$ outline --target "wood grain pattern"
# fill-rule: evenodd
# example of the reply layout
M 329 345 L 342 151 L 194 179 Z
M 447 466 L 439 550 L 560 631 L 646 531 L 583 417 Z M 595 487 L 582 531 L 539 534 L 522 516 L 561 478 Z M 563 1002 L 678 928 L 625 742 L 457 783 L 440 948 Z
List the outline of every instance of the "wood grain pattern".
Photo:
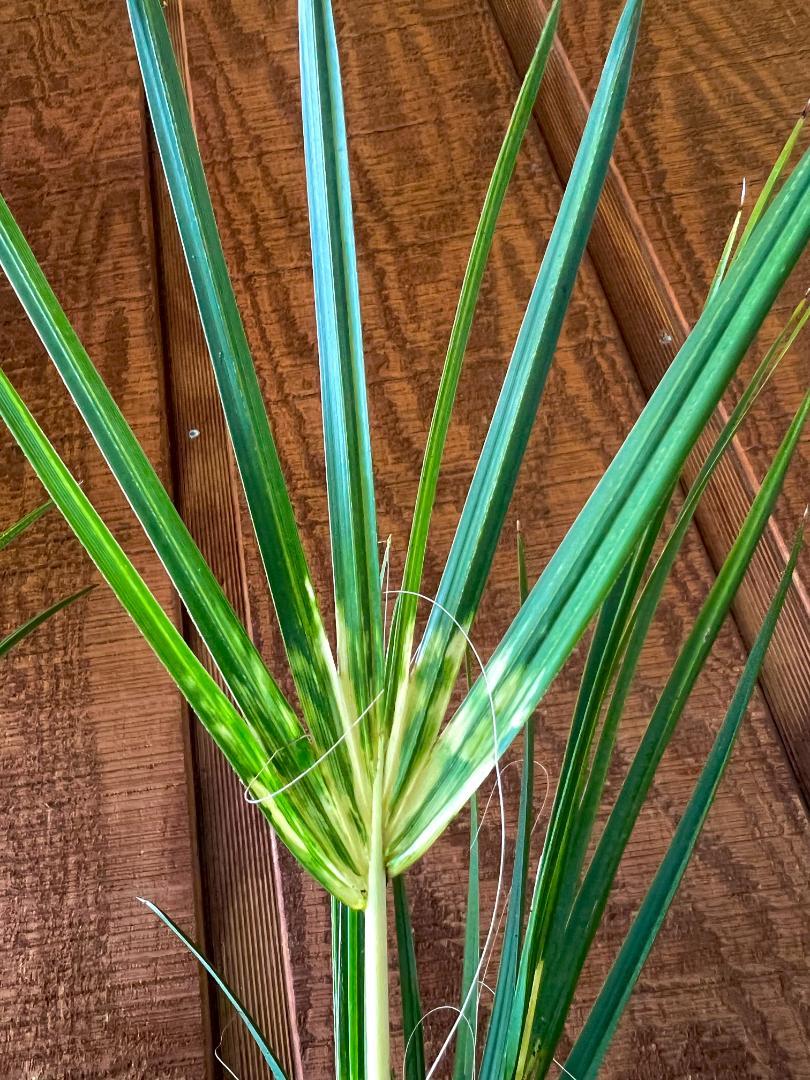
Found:
M 177 696 L 135 630 L 106 589 L 100 588 L 84 603 L 49 623 L 0 668 L 0 1076 L 17 1079 L 202 1080 L 204 1069 L 198 974 L 190 957 L 134 898 L 149 895 L 193 930 L 192 870 L 182 713 Z M 3 190 L 77 328 L 163 475 L 167 464 L 139 95 L 122 5 L 14 1 L 0 3 L 0 156 Z M 2 363 L 160 599 L 171 608 L 173 595 L 13 295 L 4 282 L 0 291 Z M 0 625 L 7 626 L 95 576 L 58 514 L 52 514 L 0 563 Z M 0 489 L 3 521 L 40 502 L 41 490 L 4 428 L 0 433 Z
M 512 65 L 487 4 L 445 0 L 411 0 L 392 6 L 357 0 L 336 6 L 347 107 L 381 535 L 393 534 L 395 570 L 399 571 L 425 434 L 455 299 L 481 199 L 517 87 Z M 606 1077 L 806 1076 L 809 1040 L 804 1002 L 810 986 L 800 957 L 807 946 L 805 819 L 767 708 L 757 701 L 698 855 L 605 1071 Z M 186 1 L 186 31 L 200 137 L 229 261 L 322 599 L 331 595 L 299 107 L 294 3 L 251 0 Z M 530 540 L 532 568 L 539 572 L 643 403 L 643 391 L 592 266 L 585 264 L 515 503 Z M 556 171 L 536 131 L 530 136 L 504 216 L 474 335 L 439 498 L 426 585 L 435 586 L 559 195 Z M 729 626 L 696 692 L 622 873 L 621 883 L 573 1019 L 581 1019 L 684 803 L 743 658 L 741 642 Z M 460 821 L 411 877 L 426 1009 L 455 1000 L 460 973 L 466 824 Z M 328 917 L 323 895 L 284 857 L 285 893 L 305 1077 L 331 1076 Z M 626 764 L 684 633 L 711 581 L 711 564 L 698 536 L 692 536 L 645 660 L 623 733 L 620 764 Z M 540 751 L 553 781 L 578 679 L 574 662 L 542 705 Z M 503 545 L 477 632 L 484 652 L 492 647 L 515 605 L 512 545 Z M 276 670 L 282 670 L 281 652 L 254 553 L 246 546 L 255 630 Z M 485 826 L 486 903 L 493 900 L 497 829 Z M 434 1049 L 448 1020 L 439 1013 L 427 1022 Z
M 201 725 L 192 720 L 191 734 L 196 782 L 200 864 L 200 892 L 205 948 L 214 966 L 247 1005 L 288 1074 L 300 1071 L 300 1053 L 292 1009 L 292 987 L 284 924 L 275 835 L 262 816 L 244 801 L 239 780 Z M 173 460 L 178 507 L 240 618 L 249 625 L 250 615 L 238 503 L 239 485 L 215 381 L 155 144 L 150 140 L 158 280 L 169 395 L 169 426 L 174 435 Z M 264 1065 L 258 1048 L 221 996 L 211 994 L 211 1044 L 240 1075 L 261 1075 Z M 172 40 L 185 77 L 185 41 L 182 3 L 172 0 L 164 6 Z M 212 675 L 221 682 L 215 665 L 188 618 L 185 631 L 194 649 Z
M 109 597 L 97 595 L 88 618 L 72 610 L 12 662 L 3 755 L 6 852 L 0 886 L 2 961 L 0 1059 L 3 1075 L 42 1076 L 113 1076 L 202 1077 L 206 1066 L 194 965 L 146 916 L 124 906 L 143 890 L 191 926 L 193 873 L 186 816 L 179 703 Z M 517 88 L 514 67 L 486 0 L 402 0 L 396 5 L 336 0 L 350 142 L 381 532 L 393 536 L 395 574 L 400 571 L 421 454 L 457 292 L 481 200 Z M 603 1074 L 609 1078 L 810 1077 L 806 817 L 766 704 L 758 697 L 686 881 L 632 1003 Z M 165 472 L 169 461 L 161 430 L 158 318 L 138 82 L 121 6 L 84 7 L 62 3 L 0 5 L 9 55 L 30 65 L 0 95 L 6 109 L 0 143 L 7 192 L 132 423 Z M 295 0 L 184 0 L 189 65 L 202 148 L 228 257 L 324 608 L 331 585 L 299 107 Z M 645 394 L 599 278 L 586 259 L 514 504 L 528 537 L 531 570 L 539 573 L 642 406 Z M 508 199 L 477 319 L 437 506 L 426 585 L 435 588 L 520 318 L 559 200 L 558 172 L 539 131 L 532 131 Z M 576 1003 L 571 1032 L 582 1019 L 677 820 L 744 660 L 743 644 L 730 624 L 697 688 L 626 859 L 617 893 Z M 219 438 L 209 387 L 173 379 L 170 403 L 180 500 L 203 536 L 218 536 L 223 576 L 241 604 L 239 546 L 244 543 L 248 602 L 257 640 L 283 683 L 284 658 L 243 507 L 239 531 L 231 527 L 232 488 L 205 435 Z M 280 853 L 302 1063 L 297 1076 L 332 1076 L 328 912 L 324 894 Z M 461 820 L 410 877 L 426 1009 L 456 1000 L 461 964 L 466 824 Z M 170 591 L 8 295 L 0 309 L 14 373 L 163 599 Z M 618 162 L 674 289 L 691 276 L 695 304 L 711 264 L 707 229 L 685 232 L 704 212 L 703 187 L 683 156 L 661 174 L 648 150 L 637 157 L 647 200 L 633 187 L 631 161 Z M 626 765 L 688 625 L 712 580 L 712 564 L 699 535 L 691 534 L 640 671 L 621 737 L 617 774 Z M 54 534 L 43 533 L 28 578 L 3 566 L 3 616 L 73 583 L 83 561 Z M 581 668 L 581 649 L 542 704 L 538 752 L 554 783 Z M 476 633 L 483 652 L 491 650 L 516 605 L 512 544 L 503 543 Z M 264 978 L 273 960 L 270 938 L 256 935 L 241 882 L 221 920 L 223 940 L 243 943 L 236 963 Z M 762 90 L 764 74 L 753 47 L 727 38 L 729 53 L 749 66 L 728 97 L 710 96 L 726 116 Z M 193 343 L 177 279 L 161 310 L 175 377 Z M 678 50 L 664 48 L 662 30 L 641 70 L 655 102 L 663 69 L 678 94 Z M 643 109 L 638 130 L 661 157 L 684 151 L 678 117 L 655 124 Z M 565 22 L 566 38 L 596 56 L 611 21 L 596 4 L 579 26 Z M 2 480 L 21 508 L 34 502 L 30 477 L 5 441 Z M 484 905 L 492 904 L 499 832 L 492 814 L 483 829 Z M 790 391 L 758 424 L 764 454 L 783 425 Z M 770 111 L 755 106 L 745 138 L 762 149 L 774 131 Z M 233 1040 L 222 1047 L 243 1080 L 263 1077 Z M 707 0 L 676 6 L 698 24 L 724 21 Z M 714 120 L 703 99 L 684 108 L 692 132 Z M 434 1050 L 448 1023 L 440 1012 L 427 1022 Z M 59 799 L 41 802 L 41 780 L 50 767 Z M 252 1008 L 274 992 L 262 980 L 249 986 Z M 514 769 L 506 773 L 510 820 L 516 796 Z M 792 486 L 783 501 L 792 514 L 799 488 Z M 759 43 L 771 32 L 752 15 Z M 654 5 L 664 28 L 676 17 Z M 707 66 L 701 45 L 688 58 Z M 262 880 L 273 880 L 269 853 Z M 587 94 L 594 68 L 583 68 Z M 539 769 L 537 808 L 545 795 Z
M 648 236 L 617 165 L 612 164 L 589 246 L 602 286 L 616 318 L 646 394 L 650 395 L 690 330 L 690 324 Z M 810 803 L 810 600 L 799 574 L 795 575 L 779 627 L 763 667 L 761 681 L 806 802 Z M 738 438 L 718 466 L 716 477 L 698 508 L 697 523 L 716 570 L 723 563 L 758 488 L 756 469 Z M 567 179 L 588 111 L 588 103 L 563 46 L 558 42 L 550 59 L 547 75 L 535 112 L 559 175 Z M 735 602 L 734 613 L 746 644 L 751 646 L 787 559 L 787 546 L 778 524 L 773 519 Z M 491 5 L 519 73 L 525 73 L 546 15 L 540 0 L 492 0 Z M 683 471 L 685 483 L 691 483 L 728 416 L 728 410 L 721 404 Z M 758 147 L 763 166 L 776 155 L 780 145 L 769 132 L 770 146 Z M 728 189 L 717 197 L 717 216 L 721 222 L 728 217 Z M 704 249 L 709 262 L 700 279 L 711 269 L 711 247 Z M 796 348 L 806 357 L 810 355 L 805 341 Z M 605 23 L 613 17 L 608 5 L 603 5 Z M 800 370 L 807 365 L 794 357 L 790 363 Z M 780 430 L 774 422 L 769 443 Z M 757 462 L 762 470 L 767 466 L 760 453 Z M 794 488 L 807 487 L 801 480 L 793 480 Z M 655 22 L 657 12 L 651 11 L 647 22 Z M 787 526 L 795 530 L 799 514 Z M 806 480 L 809 472 L 804 467 L 799 474 Z

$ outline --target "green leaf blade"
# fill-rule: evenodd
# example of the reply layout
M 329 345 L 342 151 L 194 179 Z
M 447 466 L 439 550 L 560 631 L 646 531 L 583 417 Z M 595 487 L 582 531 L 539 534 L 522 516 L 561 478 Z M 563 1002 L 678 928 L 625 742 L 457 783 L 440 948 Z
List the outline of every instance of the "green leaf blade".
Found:
M 397 940 L 404 1044 L 404 1057 L 403 1066 L 404 1080 L 425 1080 L 425 1055 L 422 1022 L 423 1015 L 413 932 L 405 883 L 405 876 L 395 877 L 392 883 L 394 901 L 396 936 Z
M 483 278 L 491 250 L 498 218 L 509 186 L 547 64 L 559 18 L 560 0 L 554 0 L 519 93 L 490 181 L 473 241 L 460 293 L 424 454 L 403 574 L 402 591 L 395 608 L 386 668 L 386 716 L 392 731 L 388 754 L 387 770 L 391 780 L 398 766 L 397 760 L 404 734 L 405 719 L 404 710 L 408 668 L 413 641 L 417 609 L 429 529 L 445 444 L 460 376 Z
M 732 267 L 712 304 L 704 313 L 663 379 L 490 660 L 487 675 L 494 693 L 500 733 L 496 753 L 501 754 L 516 735 L 585 628 L 654 510 L 666 493 L 788 275 L 810 239 L 810 152 L 806 152 L 773 202 Z M 434 747 L 429 764 L 412 778 L 409 796 L 400 800 L 391 829 L 389 864 L 393 873 L 399 872 L 427 848 L 492 768 L 493 746 L 489 697 L 480 678 Z
M 10 633 L 0 640 L 0 657 L 2 657 L 40 627 L 42 624 L 60 611 L 82 598 L 95 588 L 93 584 L 62 598 L 29 619 Z
M 462 661 L 465 639 L 455 621 L 468 632 L 480 601 L 549 370 L 605 178 L 627 90 L 642 7 L 642 0 L 628 0 L 617 28 L 554 228 L 521 326 L 499 398 L 471 484 L 437 594 L 417 656 L 407 708 L 408 728 L 403 743 L 395 793 L 401 792 L 415 761 L 422 760 L 436 737 Z
M 599 926 L 620 861 L 665 750 L 671 739 L 692 688 L 729 610 L 772 509 L 810 409 L 809 393 L 796 415 L 763 482 L 729 555 L 723 565 L 678 657 L 653 713 L 608 819 L 571 911 L 566 934 L 565 989 L 556 988 L 550 1016 L 538 1009 L 531 1034 L 533 1065 L 549 1064 L 588 949 Z
M 0 533 L 0 551 L 10 545 L 14 540 L 28 529 L 46 513 L 53 508 L 53 504 L 51 500 L 47 500 Z
M 273 1076 L 278 1080 L 287 1080 L 286 1074 L 268 1046 L 267 1040 L 261 1032 L 257 1024 L 248 1011 L 228 985 L 193 942 L 170 918 L 167 914 L 151 901 L 139 897 L 138 899 L 169 928 L 195 958 L 213 980 L 234 1009 L 260 1051 L 264 1060 Z
M 293 854 L 327 889 L 356 907 L 362 907 L 362 884 L 334 823 L 340 820 L 322 789 L 315 793 L 310 786 L 315 774 L 304 776 L 300 783 L 277 795 L 272 792 L 313 761 L 302 741 L 279 747 L 269 762 L 263 744 L 189 648 L 72 476 L 6 376 L 0 368 L 0 415 L 33 467 L 43 485 L 112 590 L 246 787 L 259 793 L 261 807 Z
M 326 469 L 338 640 L 338 664 L 355 698 L 351 705 L 356 715 L 368 708 L 381 691 L 383 659 L 379 556 L 356 259 L 345 124 L 334 23 L 329 0 L 299 0 L 299 18 L 302 107 L 316 313 L 319 346 Z M 370 722 L 360 730 L 365 743 L 380 710 L 374 710 Z
M 252 723 L 274 742 L 294 740 L 303 734 L 302 728 L 192 538 L 155 471 L 78 338 L 4 200 L 0 196 L 0 263 L 112 472 L 138 518 L 231 692 Z
M 156 140 L 234 452 L 289 661 L 308 726 L 322 753 L 334 744 L 345 730 L 336 672 L 257 377 L 225 261 L 180 73 L 175 59 L 160 0 L 127 0 L 133 35 Z M 331 757 L 327 769 L 334 770 L 345 756 L 343 744 Z
M 727 766 L 740 727 L 757 684 L 760 670 L 782 608 L 803 541 L 803 532 L 800 528 L 778 587 L 751 651 L 720 730 L 662 862 L 583 1028 L 566 1062 L 566 1069 L 581 1080 L 594 1080 L 600 1065 L 642 968 L 664 921 L 685 872 Z

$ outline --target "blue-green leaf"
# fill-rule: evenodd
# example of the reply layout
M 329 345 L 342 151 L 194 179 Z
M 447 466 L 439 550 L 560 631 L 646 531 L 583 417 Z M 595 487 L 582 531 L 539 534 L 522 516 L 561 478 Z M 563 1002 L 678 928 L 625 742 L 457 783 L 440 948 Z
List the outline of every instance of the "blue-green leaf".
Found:
M 466 632 L 471 626 L 486 580 L 545 384 L 608 167 L 626 95 L 641 14 L 643 0 L 628 0 L 614 37 L 556 221 L 537 278 L 465 504 L 419 650 L 407 703 L 407 728 L 398 765 L 397 793 L 412 772 L 414 761 L 424 759 L 438 732 L 461 664 L 465 639 L 455 619 Z
M 802 544 L 803 532 L 800 528 L 775 595 L 752 648 L 728 710 L 688 804 L 660 866 L 584 1026 L 566 1062 L 566 1069 L 580 1080 L 595 1080 L 597 1072 L 637 980 L 678 889 L 730 758 L 738 732 L 754 691 L 762 664 L 784 602 Z
M 299 0 L 299 23 L 302 109 L 320 367 L 327 485 L 336 609 L 338 663 L 355 716 L 369 707 L 382 688 L 383 647 L 376 517 L 351 198 L 344 113 L 334 25 L 330 0 Z M 380 709 L 375 709 L 360 732 L 368 754 Z
M 235 1010 L 258 1047 L 265 1062 L 276 1080 L 287 1080 L 286 1075 L 268 1045 L 266 1039 L 245 1007 L 215 969 L 186 934 L 153 902 L 141 897 L 137 898 L 168 927 L 192 954 L 213 980 Z

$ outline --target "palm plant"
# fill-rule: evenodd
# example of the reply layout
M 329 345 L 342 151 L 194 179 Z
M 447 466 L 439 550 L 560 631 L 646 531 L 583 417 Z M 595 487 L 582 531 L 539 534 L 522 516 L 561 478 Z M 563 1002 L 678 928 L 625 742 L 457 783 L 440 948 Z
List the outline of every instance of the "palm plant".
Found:
M 498 216 L 541 81 L 560 12 L 555 2 L 522 86 L 492 177 L 470 253 L 427 441 L 401 586 L 392 592 L 380 570 L 344 116 L 330 0 L 299 0 L 302 103 L 319 353 L 337 640 L 330 642 L 315 592 L 220 243 L 190 116 L 159 0 L 127 0 L 144 88 L 224 412 L 301 710 L 296 714 L 232 609 L 55 297 L 5 202 L 0 201 L 0 263 L 220 671 L 225 690 L 207 672 L 147 588 L 3 372 L 0 372 L 0 413 L 57 506 L 243 783 L 247 793 L 299 861 L 331 893 L 337 1077 L 389 1080 L 387 908 L 392 881 L 407 1045 L 404 1068 L 410 1080 L 430 1076 L 421 1036 L 419 992 L 403 874 L 429 849 L 525 729 L 522 802 L 495 999 L 482 1050 L 477 1034 L 478 988 L 484 958 L 493 949 L 494 920 L 482 948 L 479 941 L 476 843 L 473 842 L 461 1011 L 442 1052 L 457 1035 L 454 1075 L 494 1079 L 546 1075 L 620 859 L 692 685 L 722 624 L 780 489 L 810 405 L 805 397 L 764 480 L 750 513 L 678 657 L 603 831 L 589 857 L 613 744 L 643 641 L 697 503 L 721 454 L 809 316 L 803 300 L 768 350 L 654 557 L 683 464 L 810 237 L 810 153 L 782 183 L 799 123 L 741 234 L 736 220 L 700 320 L 541 576 L 530 590 L 519 551 L 522 604 L 499 645 L 484 665 L 469 639 L 581 261 L 620 122 L 643 1 L 628 0 L 620 18 L 566 191 L 538 274 L 435 598 L 421 595 L 435 488 L 475 308 Z M 659 929 L 722 774 L 794 569 L 801 534 L 678 832 L 565 1069 L 578 1078 L 594 1075 L 641 965 Z M 532 715 L 544 692 L 596 616 L 593 635 L 541 857 L 530 898 L 527 895 L 532 781 Z M 452 716 L 446 718 L 467 652 L 481 668 Z M 284 1075 L 243 1007 L 230 998 L 249 1023 L 275 1075 Z M 419 603 L 428 607 L 427 623 L 415 651 Z M 389 592 L 396 596 L 389 630 L 382 609 Z

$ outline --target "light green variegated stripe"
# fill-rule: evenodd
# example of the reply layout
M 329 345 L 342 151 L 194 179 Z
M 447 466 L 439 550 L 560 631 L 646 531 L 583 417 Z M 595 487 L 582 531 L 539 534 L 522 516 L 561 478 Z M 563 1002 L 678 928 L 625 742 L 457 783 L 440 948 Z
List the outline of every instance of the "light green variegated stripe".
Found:
M 267 670 L 259 654 L 188 531 L 150 463 L 74 331 L 5 202 L 0 197 L 0 264 L 77 406 L 111 470 L 142 525 L 231 692 L 255 730 L 265 736 L 268 753 L 299 738 L 304 733 L 288 703 Z M 306 742 L 295 743 L 299 750 L 290 760 L 292 767 L 305 768 L 312 758 Z
M 682 879 L 726 768 L 741 724 L 754 691 L 763 661 L 786 597 L 803 539 L 803 533 L 800 528 L 778 588 L 752 648 L 725 718 L 666 853 L 617 957 L 565 1065 L 566 1069 L 580 1080 L 594 1080 L 625 1007 Z
M 561 205 L 528 306 L 465 504 L 418 653 L 405 709 L 407 725 L 398 767 L 395 797 L 433 744 L 446 710 L 463 655 L 464 637 L 447 613 L 469 630 L 483 591 L 556 346 L 578 268 L 582 258 L 611 155 L 628 86 L 642 6 L 641 0 L 629 0 L 617 27 Z
M 29 528 L 54 506 L 51 500 L 47 500 L 0 533 L 0 552 L 14 540 Z
M 4 373 L 0 369 L 0 415 L 25 454 L 45 488 L 112 589 L 242 781 L 246 786 L 259 776 L 252 789 L 260 796 L 269 796 L 271 787 L 281 786 L 286 780 L 275 772 L 275 761 L 268 761 L 262 744 L 195 656 L 155 599 L 65 466 Z M 342 840 L 327 816 L 308 803 L 306 779 L 275 799 L 263 799 L 261 806 L 290 850 L 323 886 L 356 907 L 362 905 L 362 887 L 350 863 Z M 323 816 L 323 830 L 316 825 Z
M 487 667 L 489 684 L 494 690 L 499 735 L 497 753 L 502 753 L 515 736 L 576 643 L 663 496 L 670 489 L 688 453 L 810 237 L 810 152 L 806 152 L 731 268 L 714 301 L 703 314 L 614 459 L 501 642 Z M 480 678 L 442 734 L 427 764 L 398 805 L 389 835 L 389 869 L 396 874 L 417 858 L 441 832 L 492 768 L 493 752 L 489 697 Z
M 326 472 L 336 612 L 338 664 L 351 710 L 358 717 L 382 690 L 383 657 L 379 558 L 354 235 L 344 113 L 333 17 L 329 0 L 299 0 L 299 24 L 302 109 L 317 328 L 319 349 Z M 367 771 L 381 707 L 373 709 L 367 721 L 349 737 L 352 747 L 359 741 L 366 749 L 367 761 L 360 780 Z
M 464 358 L 499 215 L 514 169 L 544 73 L 558 23 L 560 3 L 554 0 L 516 101 L 485 197 L 462 284 L 426 445 L 413 516 L 402 582 L 403 591 L 397 599 L 386 661 L 386 719 L 391 731 L 387 755 L 387 790 L 395 777 L 400 748 L 409 717 L 405 708 L 410 660 L 418 602 L 416 594 L 420 591 L 430 523 L 445 444 Z
M 137 54 L 157 143 L 235 455 L 289 661 L 307 724 L 321 753 L 333 745 L 344 731 L 337 677 L 253 362 L 227 269 L 181 79 L 174 56 L 160 0 L 127 0 Z M 339 774 L 346 748 L 342 743 L 326 762 L 324 772 Z
M 90 592 L 96 586 L 90 585 L 70 595 L 59 600 L 29 619 L 0 640 L 0 657 L 2 657 L 37 629 L 52 616 Z
M 779 493 L 787 469 L 810 410 L 810 396 L 808 392 L 777 453 L 740 532 L 715 581 L 679 655 L 650 720 L 589 865 L 570 916 L 565 937 L 565 966 L 552 974 L 559 977 L 549 1012 L 539 1008 L 526 1022 L 521 1060 L 533 1074 L 542 1075 L 549 1066 L 581 971 L 603 913 L 623 853 L 665 751 L 693 687 L 728 612 Z

